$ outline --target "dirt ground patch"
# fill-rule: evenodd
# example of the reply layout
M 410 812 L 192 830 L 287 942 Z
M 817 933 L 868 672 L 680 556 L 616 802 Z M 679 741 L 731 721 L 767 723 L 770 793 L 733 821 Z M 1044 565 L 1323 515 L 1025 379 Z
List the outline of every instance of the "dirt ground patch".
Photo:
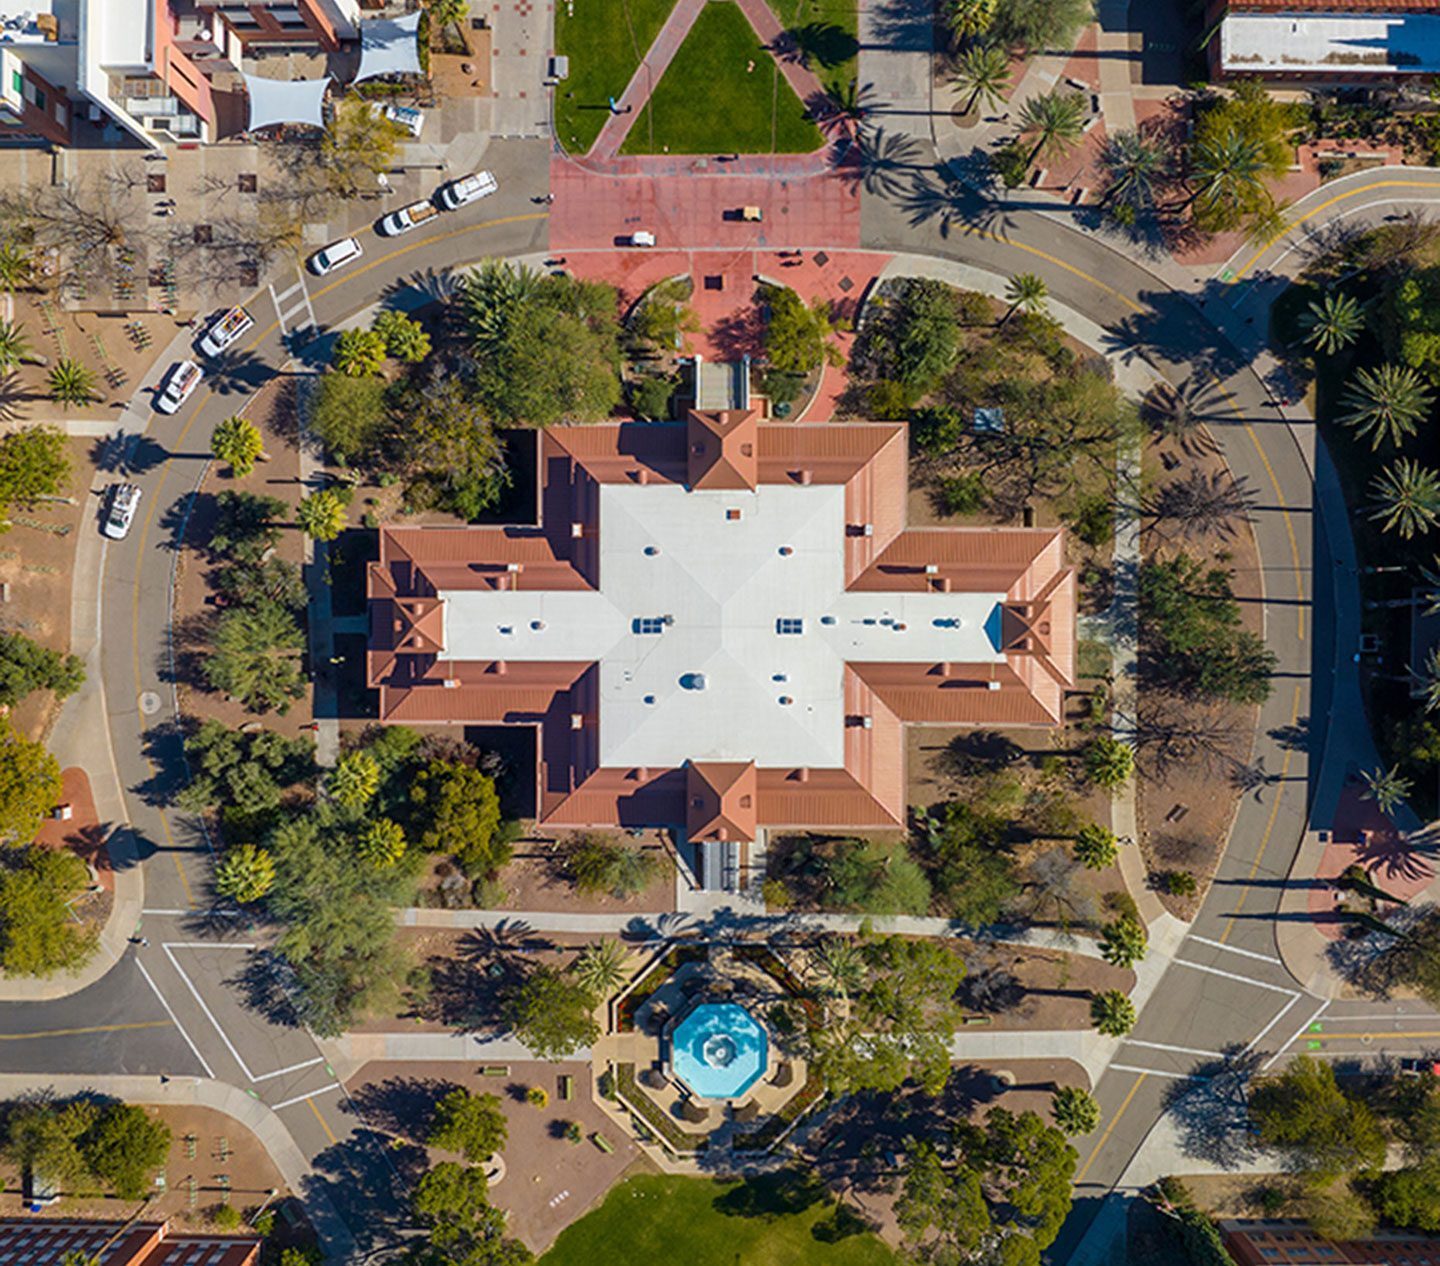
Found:
M 1135 983 L 1134 971 L 1115 967 L 1089 956 L 999 944 L 958 943 L 967 965 L 967 979 L 973 983 L 1000 974 L 1013 978 L 1016 986 L 1004 1000 L 1012 1004 L 1001 1009 L 990 1006 L 974 1007 L 971 1014 L 985 1014 L 988 1028 L 1011 1030 L 1084 1030 L 1090 1027 L 1089 1005 L 1092 993 L 1116 989 L 1128 995 Z M 962 983 L 960 998 L 969 1007 L 974 1000 Z
M 595 1104 L 589 1063 L 511 1063 L 507 1077 L 487 1077 L 465 1062 L 369 1062 L 346 1085 L 353 1108 L 369 1126 L 417 1144 L 436 1100 L 454 1086 L 499 1096 L 507 1120 L 509 1140 L 501 1155 L 504 1174 L 490 1183 L 491 1200 L 509 1213 L 509 1230 L 538 1253 L 546 1248 L 562 1230 L 591 1209 L 637 1162 L 648 1168 L 638 1148 Z M 524 1102 L 526 1088 L 536 1086 L 546 1090 L 550 1100 L 544 1109 Z M 583 1141 L 574 1144 L 563 1136 L 567 1122 L 579 1124 Z M 573 1078 L 573 1098 L 567 1102 L 560 1098 L 560 1077 Z M 598 1131 L 613 1146 L 613 1153 L 604 1153 L 590 1138 Z M 448 1159 L 447 1154 L 434 1152 L 430 1160 Z
M 624 901 L 607 894 L 580 893 L 568 876 L 565 861 L 571 842 L 577 833 L 565 832 L 555 836 L 529 835 L 517 844 L 513 860 L 500 872 L 499 881 L 505 895 L 499 908 L 540 912 L 559 911 L 581 913 L 666 911 L 674 907 L 675 875 L 673 853 L 664 832 L 649 830 L 639 837 L 611 836 L 626 847 L 638 849 L 662 862 L 660 873 L 646 890 Z
M 71 468 L 68 484 L 59 495 L 72 500 L 45 501 L 29 508 L 17 508 L 10 517 L 14 526 L 0 537 L 0 584 L 8 586 L 8 596 L 0 607 L 0 627 L 25 635 L 47 647 L 64 653 L 70 650 L 71 586 L 78 533 L 98 530 L 98 517 L 102 502 L 87 495 L 106 486 L 96 479 L 92 456 L 93 441 L 73 437 L 67 441 Z M 33 739 L 46 736 L 58 713 L 58 704 L 50 691 L 36 691 L 10 712 L 15 729 Z
M 173 1138 L 170 1154 L 145 1213 L 148 1220 L 172 1219 L 177 1230 L 214 1230 L 211 1214 L 218 1205 L 230 1204 L 246 1212 L 259 1209 L 274 1190 L 277 1200 L 288 1194 L 283 1179 L 262 1144 L 249 1130 L 225 1114 L 203 1107 L 146 1107 L 148 1114 L 167 1123 Z M 47 1218 L 125 1219 L 135 1215 L 134 1202 L 105 1196 L 65 1196 L 41 1215 Z M 24 1211 L 18 1170 L 8 1164 L 1 1165 L 0 1217 L 33 1216 Z
M 1137 759 L 1137 815 L 1147 868 L 1155 876 L 1171 871 L 1190 871 L 1200 883 L 1195 897 L 1187 899 L 1160 892 L 1162 903 L 1178 917 L 1190 919 L 1198 908 L 1223 853 L 1241 795 L 1258 792 L 1269 772 L 1250 767 L 1258 707 L 1229 704 L 1208 706 L 1196 703 L 1180 708 L 1182 724 L 1193 736 L 1176 745 L 1174 758 L 1163 758 L 1159 744 L 1141 743 Z M 1228 529 L 1182 537 L 1175 528 L 1149 521 L 1141 541 L 1146 558 L 1165 557 L 1183 549 L 1206 565 L 1223 565 L 1234 570 L 1233 586 L 1246 630 L 1263 633 L 1263 584 L 1253 532 L 1248 520 L 1235 520 Z M 1145 489 L 1152 492 L 1172 480 L 1197 474 L 1206 478 L 1228 478 L 1228 467 L 1208 434 L 1186 443 L 1169 438 L 1147 444 L 1144 469 Z M 1175 723 L 1177 710 L 1167 703 L 1156 709 L 1161 728 Z M 1143 694 L 1140 705 L 1143 730 L 1146 706 Z

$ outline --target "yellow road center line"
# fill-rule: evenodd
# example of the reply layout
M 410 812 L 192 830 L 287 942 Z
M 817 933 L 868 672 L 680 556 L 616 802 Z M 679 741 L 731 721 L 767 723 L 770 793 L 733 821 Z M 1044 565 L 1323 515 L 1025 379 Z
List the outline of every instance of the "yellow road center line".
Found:
M 172 1022 L 168 1020 L 146 1022 L 136 1022 L 11 1034 L 0 1034 L 0 1041 L 16 1041 L 135 1030 L 172 1027 Z
M 304 1100 L 309 1106 L 327 1137 L 332 1145 L 338 1144 L 338 1140 L 316 1106 L 313 1098 Z
M 1078 1185 L 1082 1181 L 1101 1150 L 1125 1113 L 1135 1095 L 1150 1074 L 1141 1073 L 1097 1142 L 1090 1155 L 1073 1180 L 1073 1185 Z
M 1238 284 L 1246 274 L 1274 245 L 1283 240 L 1293 231 L 1332 206 L 1361 194 L 1387 188 L 1440 188 L 1436 181 L 1387 180 L 1367 184 L 1334 196 L 1318 205 L 1292 222 L 1284 232 L 1266 242 L 1245 264 L 1236 271 L 1232 279 L 1232 284 Z
M 965 228 L 966 234 L 982 237 L 1042 259 L 1095 286 L 1118 300 L 1134 312 L 1143 313 L 1148 310 L 1130 298 L 1097 278 L 1062 259 L 1041 249 L 1018 242 L 988 230 L 973 228 Z
M 1284 795 L 1288 773 L 1294 749 L 1287 747 L 1282 763 L 1276 793 L 1266 827 L 1261 839 L 1260 845 L 1246 878 L 1246 886 L 1241 888 L 1234 913 L 1229 918 L 1218 940 L 1222 944 L 1226 943 L 1245 904 L 1246 897 L 1267 849 Z M 1298 721 L 1301 687 L 1296 684 L 1293 695 L 1291 727 Z

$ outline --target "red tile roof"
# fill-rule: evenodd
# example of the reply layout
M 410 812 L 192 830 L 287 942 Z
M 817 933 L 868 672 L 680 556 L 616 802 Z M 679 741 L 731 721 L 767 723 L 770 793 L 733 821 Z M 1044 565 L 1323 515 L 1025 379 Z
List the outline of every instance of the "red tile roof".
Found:
M 716 412 L 691 411 L 687 427 L 687 483 L 692 489 L 755 489 L 758 482 L 759 449 L 757 409 Z
M 87 1260 L 96 1259 L 100 1266 L 195 1266 L 253 1266 L 259 1257 L 259 1237 L 169 1234 L 168 1223 L 70 1220 L 32 1219 L 0 1219 L 0 1261 L 7 1266 L 57 1266 L 63 1256 L 72 1252 Z
M 698 841 L 751 840 L 755 838 L 757 822 L 756 789 L 756 768 L 753 761 L 748 763 L 730 762 L 708 762 L 692 763 L 687 766 L 686 803 L 687 838 Z

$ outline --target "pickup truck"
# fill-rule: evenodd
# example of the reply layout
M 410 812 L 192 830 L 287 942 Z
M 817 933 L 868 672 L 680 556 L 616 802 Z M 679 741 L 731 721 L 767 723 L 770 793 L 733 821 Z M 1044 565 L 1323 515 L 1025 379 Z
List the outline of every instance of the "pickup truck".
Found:
M 429 201 L 421 201 L 409 205 L 384 216 L 379 222 L 378 231 L 385 236 L 397 236 L 407 232 L 440 215 L 440 210 Z

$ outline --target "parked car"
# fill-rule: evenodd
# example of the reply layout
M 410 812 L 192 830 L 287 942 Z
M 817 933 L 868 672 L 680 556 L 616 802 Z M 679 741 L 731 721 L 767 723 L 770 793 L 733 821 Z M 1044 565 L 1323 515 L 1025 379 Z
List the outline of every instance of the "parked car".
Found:
M 1400 1071 L 1402 1075 L 1421 1076 L 1429 1074 L 1440 1078 L 1440 1061 L 1433 1058 L 1405 1058 L 1400 1061 Z
M 175 365 L 167 376 L 156 397 L 154 406 L 157 411 L 172 415 L 186 402 L 203 378 L 203 371 L 194 361 L 184 360 Z
M 255 326 L 254 321 L 250 314 L 242 307 L 234 307 L 214 322 L 200 340 L 200 349 L 205 355 L 216 356 Z
M 648 248 L 656 246 L 656 237 L 652 232 L 641 230 L 631 234 L 624 240 L 626 245 L 633 247 L 642 247 Z
M 359 241 L 353 237 L 348 237 L 329 245 L 312 255 L 309 261 L 309 266 L 315 275 L 322 276 L 363 256 L 363 249 Z
M 425 112 L 410 105 L 382 105 L 377 101 L 370 107 L 381 118 L 386 118 L 403 131 L 407 131 L 413 137 L 417 137 L 425 124 Z
M 421 201 L 409 205 L 386 215 L 378 222 L 377 231 L 384 236 L 397 236 L 407 232 L 440 215 L 440 210 L 428 201 Z
M 101 526 L 102 533 L 109 538 L 119 540 L 124 538 L 131 529 L 142 495 L 141 489 L 134 484 L 122 483 L 113 486 L 108 509 Z
M 458 179 L 443 186 L 439 192 L 439 199 L 444 209 L 455 210 L 476 200 L 489 196 L 497 191 L 498 184 L 492 172 L 482 171 Z

